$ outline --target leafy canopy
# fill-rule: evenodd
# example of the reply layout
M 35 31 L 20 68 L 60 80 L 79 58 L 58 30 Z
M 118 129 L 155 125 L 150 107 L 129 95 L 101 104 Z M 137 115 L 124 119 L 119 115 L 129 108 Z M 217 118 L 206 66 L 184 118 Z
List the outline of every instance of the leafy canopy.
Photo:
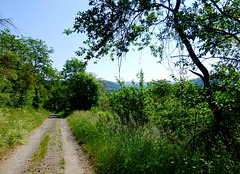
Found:
M 82 47 L 77 51 L 77 55 L 82 56 L 87 60 L 96 58 L 99 59 L 105 55 L 109 54 L 112 59 L 117 58 L 129 51 L 130 46 L 134 45 L 141 49 L 149 46 L 153 55 L 158 56 L 162 59 L 165 40 L 169 41 L 174 40 L 178 42 L 177 47 L 180 43 L 182 49 L 185 47 L 189 54 L 185 56 L 184 65 L 194 65 L 193 70 L 200 70 L 201 73 L 192 72 L 201 77 L 207 88 L 209 85 L 209 72 L 203 64 L 204 59 L 216 58 L 237 63 L 239 63 L 239 32 L 240 25 L 239 18 L 240 10 L 238 0 L 202 0 L 192 3 L 191 1 L 173 0 L 166 1 L 144 0 L 90 0 L 89 4 L 91 8 L 86 11 L 78 13 L 72 31 L 71 29 L 65 30 L 65 34 L 71 34 L 72 32 L 83 33 L 87 35 L 88 39 L 83 42 L 88 47 Z
M 79 59 L 73 58 L 71 60 L 67 60 L 65 64 L 64 65 L 63 72 L 62 70 L 62 75 L 64 79 L 70 78 L 75 74 L 77 74 L 81 72 L 85 72 L 86 68 L 86 64 L 84 62 L 77 60 Z
M 11 34 L 9 30 L 1 30 L 0 35 L 0 80 L 2 85 L 0 93 L 4 94 L 0 100 L 4 101 L 0 104 L 4 104 L 12 106 L 32 105 L 34 98 L 37 105 L 41 103 L 48 97 L 47 90 L 51 88 L 50 83 L 49 82 L 56 78 L 56 71 L 52 67 L 52 61 L 50 58 L 50 54 L 53 53 L 53 49 L 48 47 L 43 40 L 37 40 L 30 38 L 19 37 L 15 35 Z M 8 100 L 6 96 L 12 99 Z M 5 80 L 8 83 L 4 83 Z

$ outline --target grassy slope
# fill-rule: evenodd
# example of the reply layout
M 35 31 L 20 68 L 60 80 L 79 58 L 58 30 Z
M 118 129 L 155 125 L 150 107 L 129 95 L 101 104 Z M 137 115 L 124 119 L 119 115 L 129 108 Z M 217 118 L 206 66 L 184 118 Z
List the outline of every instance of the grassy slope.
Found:
M 146 127 L 140 129 L 132 128 L 103 120 L 99 117 L 89 112 L 76 112 L 68 118 L 71 127 L 78 140 L 83 146 L 95 163 L 97 168 L 97 173 L 114 173 L 118 174 L 122 173 L 126 174 L 129 173 L 159 173 L 160 170 L 163 173 L 175 173 L 176 169 L 176 164 L 181 160 L 174 161 L 181 156 L 176 149 L 179 147 L 169 144 L 166 140 L 162 138 L 157 129 Z
M 26 138 L 33 129 L 42 124 L 44 120 L 48 117 L 48 112 L 44 110 L 40 109 L 36 111 L 36 110 L 29 108 L 14 109 L 12 108 L 0 108 L 0 157 L 7 151 L 11 148 L 14 148 L 16 145 L 21 144 L 26 142 Z
M 109 121 L 90 112 L 85 112 L 76 112 L 68 118 L 68 120 L 73 132 L 80 144 L 82 144 L 84 148 L 88 153 L 90 157 L 96 165 L 97 173 L 117 173 L 115 174 L 150 173 L 152 174 L 157 173 L 203 173 L 236 173 L 239 169 L 240 166 L 232 163 L 227 157 L 221 156 L 221 154 L 217 155 L 209 160 L 205 159 L 201 152 L 193 154 L 188 154 L 185 148 L 185 143 L 177 141 L 174 142 L 166 140 L 160 131 L 150 125 L 141 128 L 124 126 L 112 121 Z

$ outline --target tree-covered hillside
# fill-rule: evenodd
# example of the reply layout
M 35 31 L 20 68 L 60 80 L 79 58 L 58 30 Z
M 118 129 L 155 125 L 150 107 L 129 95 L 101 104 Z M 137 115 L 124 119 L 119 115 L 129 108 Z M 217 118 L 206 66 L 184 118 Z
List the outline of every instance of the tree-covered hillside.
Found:
M 116 82 L 112 82 L 107 80 L 103 80 L 103 84 L 106 84 L 106 88 L 108 91 L 119 90 L 120 89 L 120 85 Z

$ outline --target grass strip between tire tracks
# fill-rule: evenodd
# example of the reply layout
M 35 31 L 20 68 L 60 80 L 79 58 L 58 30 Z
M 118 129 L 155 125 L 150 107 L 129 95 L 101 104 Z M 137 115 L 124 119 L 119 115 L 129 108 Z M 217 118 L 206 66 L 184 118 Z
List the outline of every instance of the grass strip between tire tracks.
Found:
M 41 165 L 41 160 L 46 156 L 48 148 L 48 142 L 50 141 L 50 137 L 49 133 L 46 133 L 39 146 L 39 151 L 36 151 L 33 155 L 33 157 L 31 161 L 34 162 L 30 167 L 30 169 L 34 169 L 33 170 L 38 166 Z

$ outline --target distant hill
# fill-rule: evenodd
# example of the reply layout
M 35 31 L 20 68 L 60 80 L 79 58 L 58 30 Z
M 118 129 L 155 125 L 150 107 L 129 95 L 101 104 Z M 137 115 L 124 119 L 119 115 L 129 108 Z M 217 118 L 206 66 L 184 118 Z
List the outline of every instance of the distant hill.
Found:
M 120 90 L 120 85 L 116 82 L 109 81 L 105 80 L 102 80 L 102 83 L 107 87 L 105 88 L 109 91 L 117 90 Z M 198 78 L 194 79 L 189 81 L 191 81 L 195 84 L 199 86 L 203 86 L 204 85 L 202 80 L 200 79 L 202 78 Z M 131 86 L 132 84 L 132 82 L 128 82 L 130 81 L 126 82 L 125 83 L 126 86 Z M 136 85 L 139 86 L 139 82 L 135 82 Z M 149 82 L 145 82 L 145 87 L 147 87 L 147 83 Z M 171 84 L 175 84 L 175 82 L 168 82 Z
M 124 85 L 128 86 L 132 86 L 132 82 L 128 82 L 130 81 L 124 83 L 126 84 Z M 135 85 L 139 86 L 139 82 L 135 82 L 134 81 Z M 144 82 L 144 86 L 147 87 L 147 83 L 149 82 Z
M 116 82 L 108 81 L 107 80 L 103 80 L 102 82 L 104 86 L 105 85 L 108 91 L 119 90 L 120 89 L 120 85 Z M 132 86 L 132 82 L 128 82 L 130 81 L 124 83 L 126 84 L 124 85 L 128 86 Z M 136 85 L 139 86 L 139 82 L 135 82 Z M 146 87 L 148 82 L 145 82 L 145 87 Z
M 197 78 L 192 80 L 191 81 L 198 86 L 204 86 L 204 84 L 201 78 Z
M 108 91 L 119 90 L 120 89 L 120 85 L 116 82 L 106 81 L 108 80 L 103 80 L 102 82 L 105 86 L 106 84 L 106 88 Z

